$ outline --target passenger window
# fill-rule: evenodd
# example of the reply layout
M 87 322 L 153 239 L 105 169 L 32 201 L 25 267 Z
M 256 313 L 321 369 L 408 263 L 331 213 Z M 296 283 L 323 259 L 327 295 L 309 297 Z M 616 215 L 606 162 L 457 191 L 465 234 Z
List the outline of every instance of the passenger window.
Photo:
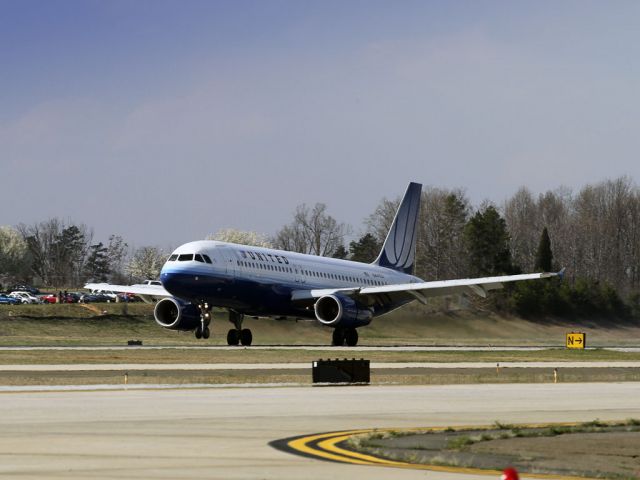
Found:
M 204 260 L 200 254 L 195 254 L 195 260 L 202 263 L 205 263 Z
M 204 259 L 206 263 L 211 264 L 212 264 L 212 262 L 209 256 L 205 254 L 202 255 L 202 256 Z
M 182 254 L 178 256 L 178 261 L 192 261 L 193 259 L 193 254 Z

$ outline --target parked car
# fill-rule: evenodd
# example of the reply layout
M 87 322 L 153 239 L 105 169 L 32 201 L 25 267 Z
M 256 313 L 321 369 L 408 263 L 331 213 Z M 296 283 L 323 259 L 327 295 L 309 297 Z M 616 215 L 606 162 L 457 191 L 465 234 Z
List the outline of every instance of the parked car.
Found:
M 14 291 L 9 294 L 9 296 L 13 297 L 19 300 L 24 304 L 37 304 L 42 303 L 39 297 L 37 297 L 25 291 Z
M 92 289 L 91 294 L 95 295 L 104 296 L 105 300 L 103 301 L 110 302 L 108 301 L 114 302 L 118 299 L 118 295 L 112 291 L 101 290 L 97 289 L 98 290 L 93 290 Z
M 15 292 L 13 291 L 27 292 L 31 294 L 32 295 L 37 295 L 41 292 L 38 289 L 26 284 L 16 284 L 7 289 L 9 291 Z
M 106 302 L 110 300 L 106 295 L 95 293 L 83 293 L 80 298 L 80 303 L 102 303 Z
M 130 293 L 119 293 L 118 296 L 121 302 L 140 302 L 142 301 L 139 297 L 134 294 Z
M 9 296 L 4 294 L 0 294 L 0 304 L 4 304 L 15 305 L 21 304 L 22 302 L 14 297 Z
M 65 303 L 79 303 L 81 298 L 82 294 L 77 292 L 68 292 L 65 301 Z
M 142 282 L 142 285 L 153 285 L 162 286 L 162 283 L 158 280 L 146 280 Z
M 41 299 L 43 303 L 47 303 L 52 304 L 58 303 L 58 296 L 55 294 L 45 294 L 40 296 L 40 300 Z

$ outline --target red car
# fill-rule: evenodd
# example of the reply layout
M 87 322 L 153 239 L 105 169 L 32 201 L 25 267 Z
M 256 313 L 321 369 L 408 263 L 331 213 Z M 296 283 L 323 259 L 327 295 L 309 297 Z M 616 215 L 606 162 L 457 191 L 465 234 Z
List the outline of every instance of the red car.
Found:
M 62 302 L 58 301 L 58 294 L 49 294 L 41 296 L 40 297 L 44 302 L 52 304 L 59 303 L 78 303 L 80 297 L 79 294 L 71 292 L 66 295 L 62 294 Z
M 58 298 L 57 295 L 53 294 L 47 294 L 45 295 L 41 295 L 40 297 L 43 302 L 53 304 L 58 302 Z

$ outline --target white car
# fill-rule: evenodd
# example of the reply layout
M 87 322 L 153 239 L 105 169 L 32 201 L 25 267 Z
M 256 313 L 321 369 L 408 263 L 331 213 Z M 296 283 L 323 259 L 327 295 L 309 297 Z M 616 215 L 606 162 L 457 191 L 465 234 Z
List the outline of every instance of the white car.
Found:
M 110 300 L 108 301 L 113 301 L 113 302 L 117 301 L 117 294 L 112 291 L 100 289 L 95 289 L 90 291 L 93 294 L 99 294 L 107 296 Z
M 41 299 L 27 292 L 21 291 L 14 291 L 9 294 L 9 296 L 13 297 L 19 300 L 24 304 L 37 304 L 42 303 Z

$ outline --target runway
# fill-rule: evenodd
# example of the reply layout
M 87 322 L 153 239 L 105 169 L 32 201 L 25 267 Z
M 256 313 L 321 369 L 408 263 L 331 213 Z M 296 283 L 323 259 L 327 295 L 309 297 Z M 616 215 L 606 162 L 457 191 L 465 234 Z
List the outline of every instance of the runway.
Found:
M 366 428 L 491 424 L 497 420 L 509 423 L 559 422 L 640 418 L 640 383 L 582 384 L 523 384 L 434 386 L 238 388 L 21 393 L 0 393 L 0 477 L 5 478 L 43 478 L 146 479 L 151 478 L 230 479 L 379 479 L 456 478 L 479 479 L 488 477 L 336 464 L 294 456 L 273 449 L 267 444 L 275 439 L 319 432 Z

